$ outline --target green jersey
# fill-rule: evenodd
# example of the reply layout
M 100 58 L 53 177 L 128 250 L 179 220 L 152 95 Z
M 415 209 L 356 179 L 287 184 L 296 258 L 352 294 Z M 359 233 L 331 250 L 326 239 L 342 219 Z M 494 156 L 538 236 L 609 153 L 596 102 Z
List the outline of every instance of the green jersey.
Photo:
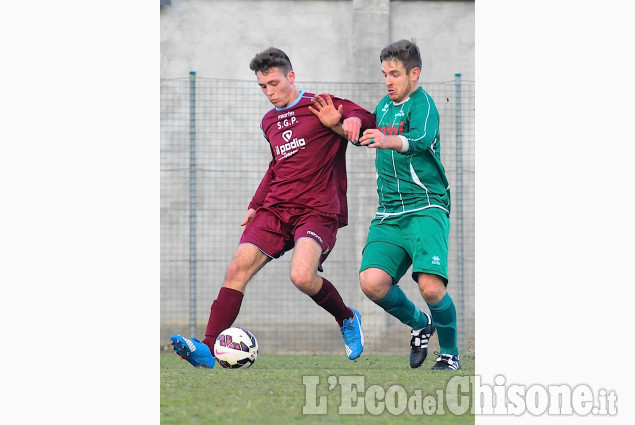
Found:
M 387 149 L 377 149 L 375 162 L 377 175 L 377 188 L 379 204 L 376 216 L 384 218 L 429 208 L 441 208 L 449 217 L 450 209 L 450 191 L 444 168 L 441 162 L 441 152 L 439 128 L 439 115 L 433 100 L 420 86 L 405 100 L 396 105 L 387 95 L 377 105 L 375 112 L 377 127 L 384 134 L 401 136 L 404 146 L 403 152 Z

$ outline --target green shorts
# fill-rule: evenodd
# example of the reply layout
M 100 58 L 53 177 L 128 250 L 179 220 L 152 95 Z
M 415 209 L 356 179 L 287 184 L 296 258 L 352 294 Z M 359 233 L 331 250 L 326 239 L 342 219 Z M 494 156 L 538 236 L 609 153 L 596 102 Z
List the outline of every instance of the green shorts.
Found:
M 371 221 L 367 240 L 364 248 L 360 272 L 369 268 L 378 268 L 388 273 L 396 284 L 412 265 L 412 278 L 416 281 L 417 273 L 426 273 L 440 276 L 446 285 L 448 281 L 447 266 L 450 221 L 444 210 L 437 208 L 430 208 L 423 210 L 383 219 L 375 218 Z

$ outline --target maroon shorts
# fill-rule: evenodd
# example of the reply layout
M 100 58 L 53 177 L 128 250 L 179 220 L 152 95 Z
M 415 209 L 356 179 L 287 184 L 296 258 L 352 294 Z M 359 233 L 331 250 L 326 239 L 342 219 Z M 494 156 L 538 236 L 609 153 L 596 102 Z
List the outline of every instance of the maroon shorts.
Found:
M 322 250 L 322 254 L 319 261 L 319 270 L 322 271 L 321 265 L 326 259 L 335 245 L 337 231 L 339 227 L 339 220 L 337 215 L 328 215 L 311 210 L 299 208 L 288 208 L 264 207 L 258 209 L 252 221 L 245 227 L 239 243 L 250 243 L 254 245 L 271 258 L 279 258 L 283 253 L 292 249 L 299 238 L 309 237 L 318 243 Z

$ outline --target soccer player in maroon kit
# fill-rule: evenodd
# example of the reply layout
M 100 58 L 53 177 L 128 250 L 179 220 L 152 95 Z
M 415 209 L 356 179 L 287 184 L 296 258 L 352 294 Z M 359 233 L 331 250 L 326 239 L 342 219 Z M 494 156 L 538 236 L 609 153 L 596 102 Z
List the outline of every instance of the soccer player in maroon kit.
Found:
M 347 187 L 345 154 L 348 140 L 356 141 L 364 130 L 376 127 L 374 115 L 350 101 L 326 94 L 322 97 L 297 89 L 294 84 L 295 76 L 290 60 L 284 52 L 275 48 L 269 48 L 255 56 L 250 65 L 263 92 L 274 106 L 262 119 L 261 126 L 264 135 L 270 145 L 272 159 L 241 224 L 245 227 L 233 259 L 227 267 L 224 283 L 212 305 L 205 336 L 202 342 L 177 335 L 171 336 L 171 343 L 176 353 L 196 367 L 212 368 L 216 362 L 212 352 L 217 335 L 231 326 L 238 315 L 247 283 L 267 262 L 293 249 L 290 270 L 290 278 L 293 284 L 333 316 L 340 326 L 348 359 L 355 359 L 362 354 L 364 339 L 359 311 L 346 306 L 336 288 L 325 278 L 318 276 L 322 264 L 333 249 L 338 229 L 346 225 L 348 220 L 346 192 Z

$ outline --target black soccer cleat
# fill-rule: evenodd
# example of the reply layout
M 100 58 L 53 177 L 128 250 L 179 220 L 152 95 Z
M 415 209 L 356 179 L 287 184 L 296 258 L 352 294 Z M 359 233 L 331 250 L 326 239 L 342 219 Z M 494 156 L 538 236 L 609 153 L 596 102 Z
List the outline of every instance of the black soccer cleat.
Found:
M 430 316 L 424 312 L 428 320 L 428 324 L 426 327 L 417 330 L 413 329 L 411 332 L 412 337 L 410 343 L 411 347 L 410 356 L 410 364 L 411 368 L 416 368 L 420 367 L 427 357 L 429 339 L 434 333 L 436 329 Z
M 434 352 L 437 356 L 435 365 L 430 370 L 457 370 L 461 368 L 459 357 L 458 355 L 446 354 L 447 353 Z

